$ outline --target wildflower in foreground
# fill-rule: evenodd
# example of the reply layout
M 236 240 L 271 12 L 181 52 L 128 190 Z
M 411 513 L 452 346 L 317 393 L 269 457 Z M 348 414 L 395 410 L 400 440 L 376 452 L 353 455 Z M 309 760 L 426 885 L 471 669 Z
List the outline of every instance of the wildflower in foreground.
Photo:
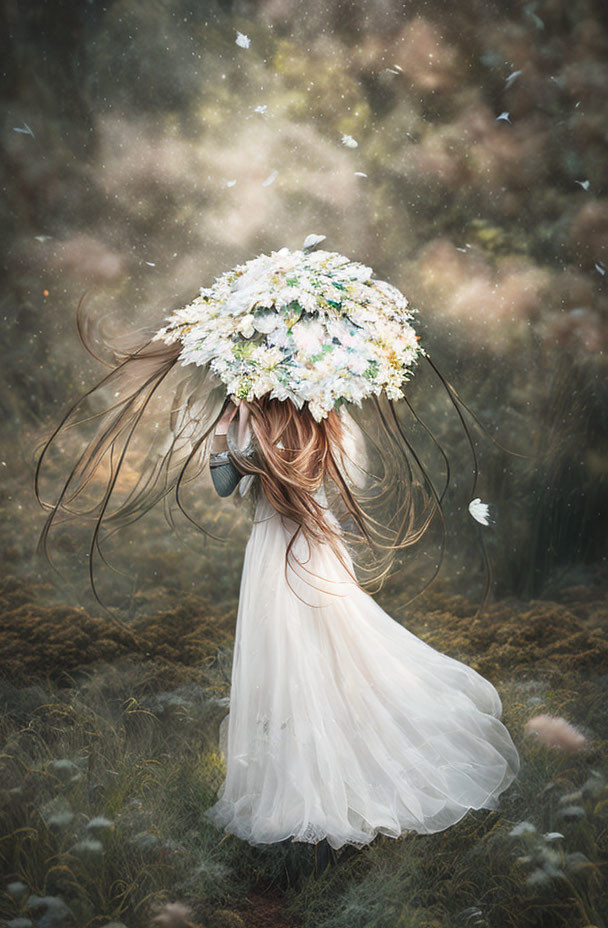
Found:
M 553 717 L 544 713 L 529 719 L 524 728 L 526 734 L 536 735 L 539 741 L 547 747 L 554 748 L 569 753 L 576 753 L 585 750 L 588 746 L 588 740 L 582 732 L 562 717 Z
M 152 925 L 162 928 L 187 928 L 192 924 L 191 920 L 193 914 L 191 909 L 182 903 L 176 902 L 166 904 L 163 908 L 152 920 Z

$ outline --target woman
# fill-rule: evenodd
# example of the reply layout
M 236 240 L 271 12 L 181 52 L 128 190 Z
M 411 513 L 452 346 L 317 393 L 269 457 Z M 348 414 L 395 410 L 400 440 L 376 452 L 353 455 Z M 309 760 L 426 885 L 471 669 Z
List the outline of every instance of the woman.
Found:
M 469 666 L 432 648 L 390 617 L 363 588 L 383 581 L 397 551 L 418 541 L 441 512 L 442 493 L 437 493 L 393 403 L 402 397 L 416 424 L 430 433 L 400 388 L 420 350 L 403 296 L 388 284 L 371 279 L 371 270 L 333 253 L 281 250 L 227 273 L 141 347 L 116 354 L 118 363 L 96 389 L 113 399 L 102 412 L 80 421 L 101 420 L 51 509 L 42 542 L 57 514 L 68 515 L 103 463 L 107 465 L 105 488 L 93 511 L 96 520 L 90 547 L 91 580 L 105 522 L 117 527 L 133 521 L 172 491 L 186 515 L 180 491 L 210 465 L 213 483 L 221 497 L 238 491 L 253 503 L 254 519 L 243 566 L 235 640 L 230 708 L 220 734 L 226 760 L 226 778 L 217 802 L 205 813 L 216 825 L 255 845 L 290 840 L 362 847 L 380 833 L 397 838 L 411 831 L 429 835 L 459 822 L 469 809 L 498 809 L 498 798 L 519 772 L 519 755 L 501 719 L 502 703 L 494 686 Z M 120 475 L 128 463 L 139 479 L 120 497 Z M 52 437 L 72 427 L 76 405 Z M 462 421 L 456 392 L 442 381 Z M 184 378 L 182 365 L 194 362 L 195 370 Z
M 211 463 L 213 482 L 222 497 L 231 494 L 246 474 L 258 480 L 255 520 L 245 554 L 235 640 L 230 713 L 224 724 L 227 775 L 220 800 L 206 814 L 214 823 L 255 844 L 290 839 L 315 843 L 324 839 L 336 850 L 346 843 L 364 845 L 379 832 L 396 838 L 410 830 L 425 834 L 443 830 L 461 819 L 469 808 L 498 808 L 498 796 L 513 780 L 519 768 L 518 753 L 500 720 L 501 702 L 493 686 L 470 667 L 431 648 L 389 617 L 356 582 L 352 561 L 340 539 L 338 523 L 327 510 L 323 487 L 342 450 L 344 412 L 320 426 L 311 415 L 265 397 L 250 404 L 230 405 L 218 424 Z M 286 486 L 284 474 L 274 464 L 278 455 L 289 462 L 292 478 Z

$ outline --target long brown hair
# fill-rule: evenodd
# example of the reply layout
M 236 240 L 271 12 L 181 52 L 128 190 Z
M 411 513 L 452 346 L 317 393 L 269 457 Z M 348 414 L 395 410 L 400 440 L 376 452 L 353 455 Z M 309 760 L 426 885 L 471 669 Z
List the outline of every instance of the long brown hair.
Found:
M 338 461 L 346 456 L 343 421 L 338 412 L 332 410 L 323 420 L 317 422 L 306 405 L 299 410 L 289 398 L 283 401 L 265 395 L 246 403 L 254 436 L 257 453 L 254 459 L 232 452 L 238 467 L 245 473 L 258 475 L 261 490 L 279 515 L 295 524 L 296 528 L 287 547 L 286 568 L 295 542 L 300 532 L 311 542 L 329 544 L 342 562 L 347 567 L 340 541 L 342 533 L 337 530 L 335 520 L 327 520 L 327 510 L 316 496 L 317 491 L 331 481 L 340 493 L 344 505 L 364 534 L 365 530 L 364 516 L 342 475 Z
M 141 331 L 104 345 L 113 352 L 110 361 L 100 357 L 80 314 L 82 300 L 77 315 L 79 337 L 90 354 L 109 368 L 109 372 L 76 401 L 41 447 L 34 477 L 34 491 L 41 506 L 49 512 L 38 541 L 38 551 L 56 571 L 49 549 L 49 536 L 53 526 L 72 520 L 91 523 L 88 554 L 88 569 L 91 588 L 97 603 L 142 647 L 139 637 L 102 600 L 97 590 L 96 567 L 100 561 L 118 573 L 122 572 L 107 562 L 102 546 L 117 530 L 137 521 L 160 502 L 169 525 L 175 526 L 171 497 L 179 510 L 200 532 L 217 537 L 190 515 L 182 500 L 183 486 L 197 479 L 207 464 L 214 431 L 225 402 L 225 388 L 207 367 L 183 367 L 178 361 L 180 346 L 164 344 Z M 56 448 L 65 468 L 64 444 L 75 460 L 55 498 L 48 501 L 41 485 L 51 469 L 48 459 Z
M 286 574 L 295 541 L 301 533 L 310 542 L 329 544 L 353 580 L 369 588 L 380 589 L 391 567 L 395 553 L 421 539 L 436 513 L 441 515 L 441 502 L 430 479 L 418 461 L 408 461 L 403 435 L 392 421 L 394 410 L 391 402 L 385 411 L 381 401 L 374 399 L 372 417 L 381 428 L 375 441 L 370 423 L 357 423 L 344 408 L 340 412 L 333 410 L 322 421 L 316 421 L 306 404 L 299 410 L 290 399 L 280 400 L 266 396 L 247 402 L 257 452 L 254 458 L 232 451 L 236 465 L 243 473 L 257 475 L 260 488 L 276 511 L 296 526 L 286 550 L 285 566 Z M 356 575 L 350 570 L 345 553 L 347 543 L 357 568 Z M 320 487 L 324 488 L 328 507 L 322 504 L 316 495 Z M 302 563 L 299 567 L 309 573 Z
M 86 350 L 109 367 L 109 373 L 74 404 L 42 447 L 36 470 L 35 493 L 48 514 L 38 545 L 48 558 L 48 535 L 54 523 L 71 518 L 90 520 L 89 575 L 94 597 L 103 605 L 96 589 L 95 564 L 105 562 L 102 543 L 119 528 L 136 521 L 161 501 L 167 519 L 173 527 L 171 499 L 196 528 L 210 535 L 208 528 L 194 519 L 183 503 L 181 489 L 198 478 L 207 466 L 214 430 L 228 404 L 225 387 L 207 366 L 183 366 L 179 361 L 180 343 L 164 344 L 141 332 L 131 336 L 128 343 L 110 345 L 114 356 L 105 362 L 94 349 L 78 311 L 78 331 Z M 364 400 L 360 408 L 349 405 L 348 413 L 332 411 L 327 418 L 317 423 L 306 406 L 299 411 L 291 402 L 262 397 L 249 404 L 259 455 L 257 461 L 236 458 L 244 473 L 256 473 L 263 491 L 279 514 L 293 521 L 301 532 L 310 539 L 331 544 L 343 563 L 343 542 L 352 546 L 359 583 L 379 590 L 390 571 L 396 552 L 419 541 L 437 516 L 440 550 L 433 573 L 416 596 L 429 586 L 441 568 L 445 539 L 442 501 L 450 481 L 449 459 L 431 431 L 418 415 L 407 397 L 397 405 L 384 394 Z M 81 440 L 74 464 L 54 502 L 42 497 L 41 482 L 49 454 L 60 438 L 74 434 Z M 427 434 L 443 462 L 444 485 L 438 492 L 404 425 L 404 415 Z M 475 417 L 429 359 L 426 359 L 446 390 L 470 444 L 474 465 L 471 495 L 476 487 L 477 469 L 473 442 L 463 415 L 463 409 Z M 334 522 L 314 495 L 322 483 Z M 133 632 L 111 613 L 129 634 Z

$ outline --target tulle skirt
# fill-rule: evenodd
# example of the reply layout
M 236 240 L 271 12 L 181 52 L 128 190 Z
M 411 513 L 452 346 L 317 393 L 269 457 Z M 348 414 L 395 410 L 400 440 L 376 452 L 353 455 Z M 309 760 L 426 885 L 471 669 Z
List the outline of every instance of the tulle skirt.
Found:
M 511 784 L 519 769 L 519 755 L 506 727 L 499 720 L 503 708 L 495 687 L 471 667 L 432 648 L 392 618 L 352 580 L 328 544 L 309 544 L 300 534 L 292 548 L 302 567 L 293 563 L 285 573 L 285 552 L 296 525 L 282 519 L 262 495 L 244 557 L 236 630 L 229 713 L 220 726 L 220 742 L 227 766 L 218 801 L 204 814 L 219 827 L 255 845 L 288 840 L 316 843 L 324 837 L 335 850 L 345 844 L 366 845 L 379 833 L 397 838 L 408 830 L 423 834 L 441 831 L 461 820 L 469 809 L 498 809 L 498 796 Z

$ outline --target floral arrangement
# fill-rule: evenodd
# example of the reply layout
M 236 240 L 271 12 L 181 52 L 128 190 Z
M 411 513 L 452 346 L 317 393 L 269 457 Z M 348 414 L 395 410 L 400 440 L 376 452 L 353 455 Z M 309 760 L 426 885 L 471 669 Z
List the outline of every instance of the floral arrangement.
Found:
M 179 339 L 183 346 L 180 357 L 182 364 L 208 365 L 227 387 L 227 393 L 236 403 L 268 394 L 281 400 L 291 399 L 299 409 L 306 403 L 317 422 L 346 400 L 360 405 L 363 398 L 384 391 L 391 400 L 403 397 L 402 386 L 419 354 L 425 354 L 412 325 L 407 300 L 395 286 L 372 278 L 372 269 L 336 253 L 307 248 L 307 243 L 317 244 L 324 236 L 308 236 L 301 251 L 282 250 L 261 255 L 221 275 L 190 304 L 175 311 L 153 338 L 172 343 Z

